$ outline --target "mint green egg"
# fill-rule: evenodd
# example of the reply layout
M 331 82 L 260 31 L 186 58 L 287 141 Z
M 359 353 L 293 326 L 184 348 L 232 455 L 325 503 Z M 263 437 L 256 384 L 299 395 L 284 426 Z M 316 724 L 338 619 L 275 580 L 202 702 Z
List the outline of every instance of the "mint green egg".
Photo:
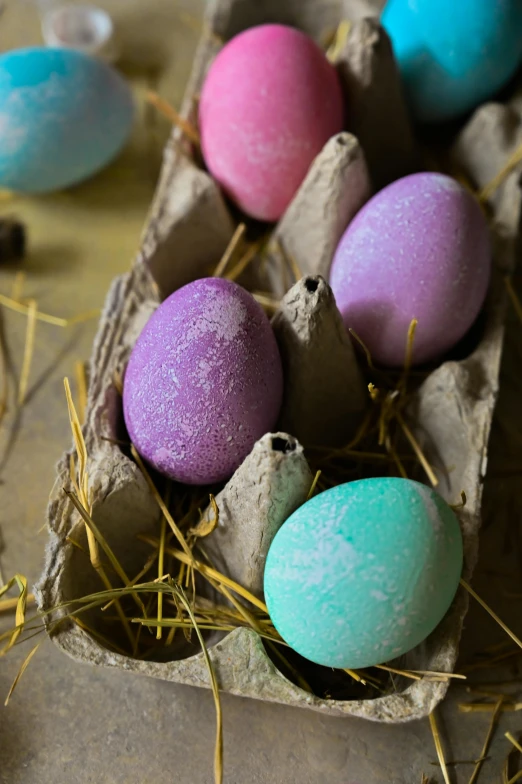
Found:
M 284 640 L 299 654 L 318 664 L 338 668 L 368 667 L 394 659 L 413 648 L 432 632 L 447 612 L 458 588 L 463 559 L 462 537 L 458 521 L 453 511 L 435 491 L 417 482 L 398 478 L 374 478 L 347 483 L 323 492 L 306 503 L 290 516 L 275 536 L 267 557 L 264 579 L 265 598 L 272 621 Z

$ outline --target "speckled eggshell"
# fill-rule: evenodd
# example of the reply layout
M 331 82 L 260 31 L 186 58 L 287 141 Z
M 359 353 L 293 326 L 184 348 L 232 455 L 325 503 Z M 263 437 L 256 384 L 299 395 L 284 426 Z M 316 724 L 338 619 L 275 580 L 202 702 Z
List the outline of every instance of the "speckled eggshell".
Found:
M 439 122 L 461 116 L 493 96 L 514 74 L 522 60 L 522 2 L 518 0 L 389 0 L 382 14 L 382 23 L 390 36 L 411 109 L 418 120 L 426 122 Z
M 421 172 L 396 181 L 375 195 L 355 217 L 339 242 L 330 271 L 330 283 L 346 327 L 354 329 L 367 345 L 375 361 L 386 366 L 402 366 L 405 359 L 408 329 L 412 318 L 419 319 L 413 346 L 413 362 L 419 364 L 438 359 L 461 339 L 473 324 L 483 304 L 490 279 L 491 255 L 489 231 L 485 217 L 473 196 L 449 176 Z
M 331 136 L 343 129 L 343 100 L 337 73 L 315 42 L 299 30 L 281 25 L 268 24 L 249 29 L 233 38 L 218 54 L 210 69 L 203 86 L 199 108 L 199 121 L 203 155 L 209 171 L 230 197 L 245 213 L 260 220 L 275 221 L 280 218 L 302 182 L 313 160 Z
M 339 668 L 358 668 L 383 663 L 403 654 L 425 639 L 440 622 L 450 606 L 458 587 L 463 557 L 461 531 L 453 511 L 433 490 L 417 482 L 398 478 L 374 478 L 344 484 L 321 493 L 295 511 L 277 533 L 267 556 L 264 580 L 265 596 L 271 618 L 276 628 L 289 645 L 307 659 L 322 665 Z
M 146 324 L 131 355 L 125 375 L 123 400 L 125 421 L 131 439 L 142 456 L 159 471 L 178 481 L 190 484 L 206 484 L 228 479 L 251 450 L 255 442 L 275 425 L 282 400 L 282 367 L 277 345 L 270 324 L 261 307 L 246 290 L 232 282 L 217 278 L 197 280 L 178 290 L 162 303 Z
M 89 177 L 109 163 L 120 151 L 129 138 L 133 123 L 134 109 L 131 91 L 122 77 L 99 59 L 71 49 L 29 48 L 9 52 L 0 56 L 0 187 L 26 193 L 42 193 L 58 190 L 75 184 Z

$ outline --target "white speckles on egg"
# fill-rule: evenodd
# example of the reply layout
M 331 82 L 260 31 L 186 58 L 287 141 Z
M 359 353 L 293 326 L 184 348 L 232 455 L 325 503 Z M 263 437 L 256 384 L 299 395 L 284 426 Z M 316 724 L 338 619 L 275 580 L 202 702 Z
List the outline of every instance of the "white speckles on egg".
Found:
M 403 366 L 409 325 L 413 318 L 418 319 L 413 349 L 413 362 L 420 363 L 438 359 L 465 335 L 475 320 L 483 303 L 488 286 L 491 264 L 491 250 L 487 223 L 475 199 L 456 181 L 446 175 L 419 173 L 396 181 L 375 195 L 350 223 L 337 248 L 330 273 L 330 282 L 346 327 L 354 329 L 367 345 L 374 360 L 385 365 Z
M 148 322 L 137 342 L 126 371 L 124 389 L 124 414 L 129 433 L 139 452 L 160 471 L 177 480 L 191 484 L 213 483 L 229 477 L 250 451 L 255 441 L 274 426 L 282 399 L 282 369 L 276 342 L 269 323 L 261 308 L 245 290 L 231 282 L 215 278 L 195 281 L 176 292 L 161 305 Z
M 295 512 L 277 533 L 268 554 L 265 572 L 265 596 L 272 621 L 287 643 L 304 656 L 325 666 L 355 668 L 382 663 L 412 648 L 433 630 L 448 609 L 458 586 L 462 564 L 462 544 L 459 526 L 454 513 L 434 491 L 407 479 L 375 478 L 341 485 L 318 495 Z

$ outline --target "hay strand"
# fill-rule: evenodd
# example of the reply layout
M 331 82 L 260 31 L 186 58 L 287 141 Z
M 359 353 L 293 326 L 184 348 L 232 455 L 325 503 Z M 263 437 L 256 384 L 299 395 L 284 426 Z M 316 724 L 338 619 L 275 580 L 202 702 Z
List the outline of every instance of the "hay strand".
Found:
M 215 784 L 222 784 L 223 778 L 223 737 L 222 714 L 221 704 L 218 685 L 215 673 L 205 642 L 188 601 L 182 589 L 178 588 L 171 584 L 171 589 L 177 596 L 190 618 L 199 641 L 209 674 L 215 704 L 216 716 L 216 737 L 214 759 L 214 770 Z
M 78 408 L 78 416 L 80 424 L 84 425 L 87 406 L 87 382 L 85 364 L 83 361 L 75 361 L 75 375 L 77 392 Z
M 480 753 L 480 756 L 475 765 L 475 767 L 469 780 L 468 784 L 474 784 L 477 780 L 488 751 L 498 720 L 502 708 L 503 698 L 500 698 L 497 702 L 494 710 L 491 719 L 486 735 L 486 737 Z
M 488 613 L 497 623 L 511 638 L 521 649 L 522 647 L 522 642 L 487 604 L 478 595 L 464 579 L 460 579 L 460 583 L 468 592 Z
M 18 390 L 18 405 L 21 406 L 24 404 L 27 391 L 31 365 L 34 349 L 34 345 L 36 325 L 36 319 L 37 305 L 36 300 L 32 299 L 28 301 L 27 320 L 25 340 L 24 352 Z
M 222 277 L 225 270 L 243 238 L 246 230 L 246 223 L 240 223 L 237 227 L 222 256 L 214 271 L 213 276 L 216 277 Z
M 261 249 L 265 242 L 265 238 L 261 238 L 257 242 L 251 243 L 237 263 L 225 276 L 226 279 L 234 281 L 239 277 Z
M 210 566 L 200 561 L 196 560 L 191 552 L 188 557 L 186 553 L 166 545 L 165 552 L 171 555 L 184 564 L 188 565 L 193 564 L 194 568 L 203 576 L 219 583 L 231 589 L 235 593 L 245 599 L 259 610 L 268 616 L 268 609 L 265 603 L 263 602 L 242 586 Z M 157 539 L 149 536 L 139 535 L 138 539 L 157 547 Z
M 0 656 L 5 655 L 14 645 L 20 636 L 25 622 L 25 617 L 27 605 L 28 588 L 27 587 L 27 579 L 24 575 L 17 573 L 0 590 L 0 597 L 16 585 L 20 594 L 16 600 L 15 611 L 15 627 L 13 631 L 7 634 L 8 641 L 4 647 L 0 651 Z
M 437 755 L 441 769 L 445 784 L 451 784 L 448 771 L 445 760 L 441 739 L 436 719 L 435 712 L 429 713 L 429 720 Z
M 328 47 L 326 54 L 327 59 L 332 63 L 336 62 L 340 56 L 346 43 L 349 34 L 352 26 L 351 20 L 344 19 L 340 22 L 335 31 L 332 41 Z
M 437 487 L 439 483 L 437 478 L 432 468 L 420 447 L 409 427 L 404 420 L 400 412 L 396 410 L 395 415 L 397 420 L 403 432 L 413 449 L 428 478 L 433 487 Z
M 26 275 L 25 271 L 18 271 L 15 276 L 11 290 L 11 298 L 17 302 L 21 302 L 22 294 L 25 283 Z
M 315 475 L 311 486 L 307 496 L 307 501 L 311 499 L 312 498 L 314 494 L 319 480 L 321 475 L 321 470 L 318 470 Z
M 147 483 L 165 518 L 169 524 L 173 533 L 183 549 L 185 555 L 188 556 L 188 564 L 190 565 L 194 560 L 192 553 L 183 535 L 166 506 L 142 460 L 134 445 L 131 445 L 131 452 Z
M 14 691 L 30 662 L 36 653 L 41 644 L 41 641 L 33 647 L 29 653 L 25 658 L 22 663 L 14 680 L 10 688 L 4 703 L 3 705 L 7 707 Z
M 522 144 L 520 144 L 508 158 L 505 164 L 500 170 L 479 192 L 477 197 L 480 203 L 483 204 L 491 198 L 506 179 L 522 161 Z
M 521 745 L 514 737 L 510 732 L 505 732 L 505 736 L 513 745 L 518 751 L 522 753 L 522 747 Z
M 192 143 L 199 147 L 200 143 L 200 139 L 199 134 L 195 128 L 185 119 L 181 116 L 173 106 L 155 92 L 149 90 L 146 94 L 146 101 L 153 106 L 168 120 L 174 125 L 179 128 Z
M 64 385 L 72 434 L 78 458 L 78 471 L 77 476 L 71 475 L 71 479 L 77 490 L 78 498 L 68 491 L 68 496 L 80 513 L 84 521 L 89 550 L 89 556 L 91 563 L 107 590 L 112 590 L 112 585 L 106 573 L 100 558 L 98 542 L 93 530 L 92 521 L 90 517 L 91 509 L 87 468 L 88 455 L 81 427 L 71 393 L 69 381 L 65 377 Z M 135 641 L 131 628 L 119 602 L 115 602 L 115 606 L 130 643 L 134 647 Z M 71 455 L 71 469 L 74 469 L 74 461 Z M 75 500 L 79 501 L 77 507 Z
M 100 315 L 100 309 L 95 309 L 68 319 L 54 316 L 36 310 L 35 317 L 36 321 L 39 321 L 63 328 L 90 320 Z M 21 314 L 27 316 L 29 312 L 30 306 L 19 302 L 5 295 L 0 294 L 0 304 L 8 309 Z
M 160 530 L 160 538 L 158 550 L 158 580 L 160 580 L 164 572 L 164 565 L 165 545 L 167 521 L 164 514 L 161 519 Z M 163 605 L 163 594 L 159 592 L 157 603 L 157 615 L 158 625 L 156 635 L 156 639 L 162 639 L 162 627 L 158 624 L 162 621 Z M 171 486 L 169 481 L 165 495 L 165 503 L 168 508 L 170 502 Z
M 9 599 L 0 601 L 0 614 L 9 613 L 16 609 L 20 598 Z M 26 597 L 26 605 L 34 603 L 35 599 L 34 594 L 28 593 Z
M 287 251 L 286 247 L 282 239 L 278 238 L 276 242 L 280 252 L 284 260 L 293 276 L 296 283 L 303 277 L 303 273 L 300 268 L 295 257 L 291 253 Z

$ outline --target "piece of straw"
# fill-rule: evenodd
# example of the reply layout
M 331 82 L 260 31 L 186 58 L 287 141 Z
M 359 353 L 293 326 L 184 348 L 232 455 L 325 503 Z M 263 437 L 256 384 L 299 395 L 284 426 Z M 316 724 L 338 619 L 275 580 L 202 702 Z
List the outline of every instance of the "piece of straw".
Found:
M 15 611 L 15 627 L 11 634 L 7 634 L 8 641 L 4 647 L 0 651 L 0 656 L 5 655 L 14 645 L 20 636 L 25 622 L 25 616 L 27 604 L 28 589 L 27 586 L 27 579 L 24 575 L 17 573 L 0 589 L 0 597 L 16 585 L 20 594 L 16 600 Z
M 521 649 L 522 647 L 522 643 L 520 640 L 499 617 L 478 595 L 467 582 L 460 578 L 460 583 L 468 592 L 489 614 L 511 638 Z
M 264 292 L 255 291 L 251 294 L 257 302 L 270 314 L 275 313 L 278 309 L 280 305 L 280 301 L 274 298 L 270 295 L 264 293 Z
M 214 759 L 214 768 L 215 784 L 222 784 L 223 778 L 223 736 L 222 713 L 219 689 L 214 669 L 202 634 L 195 619 L 189 603 L 183 591 L 171 584 L 172 591 L 176 593 L 180 602 L 182 603 L 191 620 L 200 644 L 210 678 L 216 713 L 216 737 Z
M 505 732 L 505 736 L 515 747 L 518 751 L 522 753 L 522 747 L 521 745 L 514 737 L 510 732 Z
M 488 201 L 491 196 L 495 193 L 504 181 L 522 161 L 522 145 L 521 143 L 509 157 L 504 165 L 496 175 L 482 188 L 477 197 L 480 203 L 484 203 Z
M 214 271 L 213 276 L 216 277 L 221 277 L 239 245 L 246 231 L 246 223 L 240 223 L 237 227 L 222 256 Z
M 57 317 L 38 311 L 35 314 L 35 320 L 61 327 L 67 327 L 71 325 L 80 323 L 95 318 L 100 315 L 100 309 L 95 309 L 68 319 Z M 29 313 L 29 304 L 25 304 L 18 302 L 10 297 L 0 294 L 0 304 L 10 310 L 26 315 Z
M 468 784 L 474 784 L 477 780 L 484 761 L 486 757 L 497 723 L 501 711 L 503 700 L 501 697 L 497 702 L 491 718 L 484 743 L 480 755 L 480 757 L 477 761 L 475 767 L 469 780 Z
M 85 421 L 85 417 L 87 405 L 87 383 L 85 367 L 85 363 L 79 360 L 75 362 L 75 374 L 77 391 L 78 407 L 79 411 L 78 412 L 79 420 L 82 425 Z
M 297 282 L 303 277 L 303 273 L 300 268 L 295 258 L 292 254 L 288 252 L 284 243 L 282 239 L 278 238 L 276 242 L 282 256 L 286 263 L 294 278 L 295 282 Z
M 14 301 L 19 302 L 21 301 L 22 293 L 25 282 L 26 275 L 24 271 L 20 271 L 16 273 L 13 283 L 11 291 L 11 297 Z
M 245 599 L 257 608 L 268 615 L 268 609 L 265 603 L 259 599 L 242 586 L 213 568 L 195 559 L 191 552 L 189 556 L 185 553 L 174 548 L 166 546 L 165 552 L 173 556 L 182 563 L 188 564 L 193 564 L 195 569 L 203 575 L 229 588 L 237 594 Z M 155 546 L 157 545 L 157 538 L 141 535 L 140 534 L 139 539 Z
M 439 482 L 431 466 L 422 451 L 418 443 L 410 429 L 404 420 L 400 412 L 396 410 L 395 415 L 397 420 L 404 434 L 408 440 L 433 487 L 437 487 Z
M 496 703 L 486 702 L 488 703 L 459 703 L 458 706 L 459 712 L 464 713 L 481 713 L 485 712 L 488 713 L 495 710 L 496 706 Z M 503 702 L 501 708 L 501 712 L 518 712 L 522 710 L 522 703 L 515 703 Z
M 356 341 L 360 346 L 364 352 L 369 369 L 375 370 L 372 359 L 371 354 L 368 348 L 364 342 L 355 331 L 351 328 L 348 329 L 349 333 Z
M 112 585 L 106 573 L 100 558 L 98 543 L 92 525 L 87 522 L 86 517 L 90 517 L 91 507 L 89 492 L 87 466 L 88 455 L 81 427 L 72 397 L 69 381 L 65 377 L 64 385 L 68 408 L 70 424 L 78 458 L 78 473 L 76 483 L 78 494 L 79 508 L 77 507 L 84 521 L 89 550 L 89 555 L 91 563 L 107 590 L 112 590 Z M 131 628 L 119 602 L 115 602 L 115 606 L 131 645 L 135 642 Z M 69 494 L 70 499 L 74 502 L 73 494 Z M 75 467 L 72 459 L 71 468 Z M 75 481 L 74 474 L 70 478 Z
M 408 378 L 412 363 L 414 341 L 416 329 L 418 324 L 418 319 L 412 318 L 408 329 L 405 356 L 405 360 L 402 374 L 398 386 L 404 396 L 406 392 Z
M 0 320 L 0 425 L 7 410 L 9 394 L 8 375 L 8 363 L 5 340 L 3 330 L 3 324 Z
M 16 687 L 28 666 L 33 657 L 36 653 L 42 642 L 38 642 L 33 648 L 25 658 L 22 663 L 5 699 L 4 706 L 7 706 Z
M 11 612 L 16 609 L 19 602 L 19 598 L 12 598 L 14 599 L 0 600 L 0 614 Z M 28 593 L 25 599 L 26 605 L 34 603 L 35 599 L 34 594 Z
M 171 123 L 179 128 L 192 143 L 199 147 L 200 143 L 200 139 L 199 134 L 195 128 L 175 110 L 172 105 L 162 98 L 156 93 L 152 91 L 147 91 L 146 96 L 146 100 L 168 119 Z
M 318 470 L 315 475 L 311 486 L 307 496 L 307 501 L 311 499 L 313 496 L 322 472 Z
M 342 20 L 337 27 L 333 39 L 326 52 L 326 57 L 331 63 L 335 63 L 341 54 L 345 45 L 352 26 L 351 20 Z
M 257 242 L 251 243 L 237 263 L 225 276 L 226 279 L 234 281 L 238 278 L 254 258 L 264 244 L 265 239 L 261 238 Z
M 164 571 L 164 565 L 165 545 L 167 521 L 164 514 L 161 519 L 160 538 L 158 550 L 158 579 L 160 579 Z M 158 622 L 161 622 L 162 618 L 163 604 L 163 593 L 158 593 L 157 618 Z M 165 504 L 168 508 L 170 501 L 171 485 L 169 481 L 165 495 Z M 157 626 L 156 639 L 162 639 L 162 630 L 160 625 Z
M 436 719 L 435 712 L 429 713 L 429 720 L 431 729 L 438 758 L 445 784 L 451 784 L 448 771 L 446 764 L 442 745 L 437 723 Z
M 27 321 L 24 352 L 18 390 L 18 405 L 22 406 L 25 400 L 28 384 L 32 358 L 33 357 L 36 322 L 37 303 L 35 299 L 28 300 Z

